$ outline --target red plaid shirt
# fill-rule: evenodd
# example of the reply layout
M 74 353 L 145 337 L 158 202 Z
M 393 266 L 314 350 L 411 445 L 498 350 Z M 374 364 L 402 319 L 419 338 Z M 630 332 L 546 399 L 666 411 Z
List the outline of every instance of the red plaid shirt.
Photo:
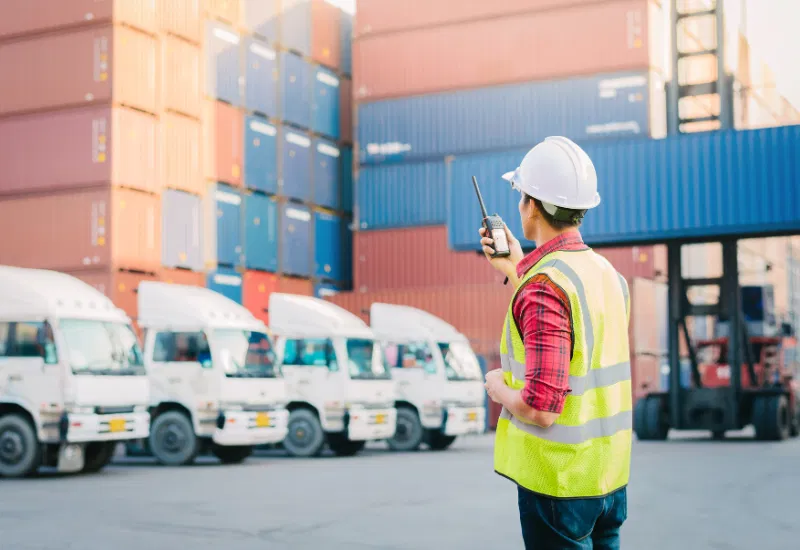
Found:
M 543 412 L 562 413 L 566 396 L 570 390 L 568 382 L 572 349 L 572 326 L 569 300 L 562 290 L 545 275 L 537 275 L 530 280 L 517 295 L 513 308 L 513 315 L 524 341 L 526 357 L 526 383 L 521 396 L 530 407 Z M 517 267 L 518 276 L 522 278 L 526 272 L 547 254 L 561 250 L 571 251 L 588 249 L 578 232 L 568 232 L 545 243 L 523 258 Z

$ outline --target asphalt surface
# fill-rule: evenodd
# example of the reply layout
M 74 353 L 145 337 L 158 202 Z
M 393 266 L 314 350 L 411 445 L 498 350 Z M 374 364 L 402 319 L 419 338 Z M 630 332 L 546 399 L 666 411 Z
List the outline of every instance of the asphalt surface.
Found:
M 189 468 L 162 468 L 145 459 L 119 461 L 98 475 L 66 476 L 45 473 L 34 479 L 0 481 L 0 550 L 108 550 L 299 549 L 354 550 L 371 549 L 476 550 L 521 548 L 514 486 L 492 473 L 491 436 L 466 438 L 443 453 L 391 454 L 378 445 L 353 458 L 288 459 L 277 453 L 259 454 L 240 466 L 223 466 L 208 458 Z M 785 550 L 800 547 L 800 439 L 782 443 L 755 443 L 746 437 L 720 442 L 701 437 L 658 443 L 635 443 L 628 520 L 623 531 L 623 548 L 638 550 Z

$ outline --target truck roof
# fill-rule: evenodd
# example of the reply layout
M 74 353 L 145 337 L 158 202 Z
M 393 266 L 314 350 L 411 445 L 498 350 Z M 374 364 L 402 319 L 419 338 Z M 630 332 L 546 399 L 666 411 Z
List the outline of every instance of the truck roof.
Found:
M 453 326 L 441 319 L 423 310 L 408 306 L 380 303 L 373 303 L 370 312 L 370 321 L 375 334 L 382 339 L 398 339 L 408 341 L 419 341 L 432 339 L 438 342 L 468 341 L 468 339 Z
M 364 338 L 373 339 L 374 335 L 371 329 L 362 319 L 338 306 L 320 299 L 312 297 L 281 293 L 272 293 L 269 300 L 269 314 L 270 326 L 275 333 L 285 336 L 314 338 L 333 337 Z
M 253 316 L 245 307 L 210 289 L 199 287 L 158 282 L 145 281 L 140 283 L 138 293 L 139 325 L 146 328 L 181 330 L 201 330 L 207 328 L 227 328 L 260 331 L 266 331 L 265 324 Z
M 5 266 L 0 266 L 0 319 L 15 320 L 25 320 L 44 319 L 48 317 L 83 319 L 115 322 L 130 323 L 130 318 L 121 310 L 116 307 L 111 300 L 97 289 L 75 277 L 56 271 Z

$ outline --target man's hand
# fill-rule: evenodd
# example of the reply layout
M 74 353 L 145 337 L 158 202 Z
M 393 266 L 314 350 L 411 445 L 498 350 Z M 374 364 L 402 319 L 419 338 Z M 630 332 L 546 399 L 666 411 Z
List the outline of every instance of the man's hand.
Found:
M 494 403 L 502 404 L 500 397 L 500 393 L 503 388 L 507 387 L 504 379 L 502 369 L 495 369 L 487 373 L 485 377 L 485 386 L 488 396 Z
M 482 249 L 487 259 L 494 268 L 504 274 L 512 281 L 517 281 L 517 266 L 524 256 L 520 243 L 513 235 L 510 231 L 507 226 L 504 226 L 510 253 L 509 257 L 495 258 L 490 257 L 494 252 L 494 241 L 483 226 L 480 228 L 479 233 L 481 237 L 481 241 Z

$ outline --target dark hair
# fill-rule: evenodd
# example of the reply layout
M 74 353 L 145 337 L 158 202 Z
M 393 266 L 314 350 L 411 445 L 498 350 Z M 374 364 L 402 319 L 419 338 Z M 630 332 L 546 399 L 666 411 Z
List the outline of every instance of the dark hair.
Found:
M 580 227 L 586 210 L 574 210 L 559 208 L 555 216 L 546 211 L 541 201 L 526 194 L 524 194 L 526 202 L 533 201 L 537 209 L 542 215 L 545 220 L 553 229 L 561 231 L 567 229 Z

